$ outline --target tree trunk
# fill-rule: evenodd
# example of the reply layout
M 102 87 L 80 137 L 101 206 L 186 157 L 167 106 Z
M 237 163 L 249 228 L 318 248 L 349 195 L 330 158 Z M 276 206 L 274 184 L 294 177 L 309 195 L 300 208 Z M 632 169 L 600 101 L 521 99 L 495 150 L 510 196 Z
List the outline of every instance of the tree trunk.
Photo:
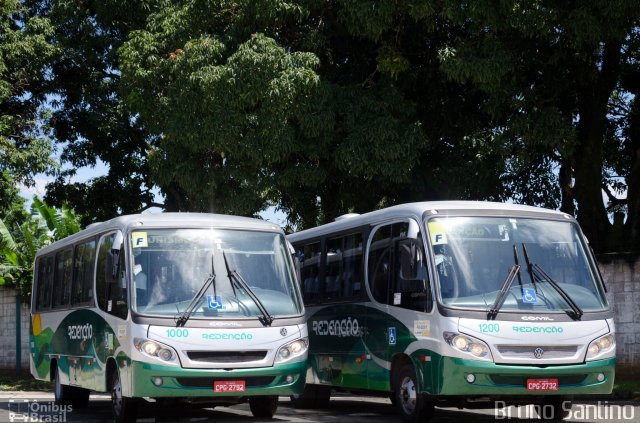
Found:
M 594 250 L 598 252 L 604 252 L 608 249 L 607 240 L 611 227 L 602 197 L 603 165 L 603 148 L 607 119 L 607 108 L 610 96 L 615 86 L 619 76 L 621 53 L 621 43 L 607 43 L 604 47 L 600 65 L 600 58 L 595 54 L 593 65 L 594 69 L 601 69 L 597 74 L 595 81 L 588 78 L 582 84 L 582 88 L 579 94 L 579 122 L 577 128 L 577 146 L 574 154 L 575 160 L 575 183 L 574 192 L 578 207 L 577 217 Z

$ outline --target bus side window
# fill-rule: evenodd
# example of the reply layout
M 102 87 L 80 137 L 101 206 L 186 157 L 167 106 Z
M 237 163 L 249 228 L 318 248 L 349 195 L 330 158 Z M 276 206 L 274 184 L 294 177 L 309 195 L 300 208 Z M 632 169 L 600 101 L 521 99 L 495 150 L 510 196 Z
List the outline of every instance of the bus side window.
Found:
M 99 242 L 96 275 L 97 304 L 103 310 L 115 316 L 126 319 L 128 311 L 126 289 L 125 277 L 124 252 L 122 248 L 120 248 L 118 271 L 115 280 L 112 278 L 113 266 L 112 259 L 108 259 L 116 236 L 115 232 L 102 237 Z
M 53 267 L 54 256 L 50 255 L 38 259 L 38 274 L 36 288 L 36 311 L 43 311 L 51 308 L 51 296 L 54 270 Z
M 314 243 L 297 247 L 296 255 L 299 257 L 300 263 L 301 287 L 305 304 L 318 301 L 320 297 L 320 281 L 319 276 L 321 249 L 321 245 L 318 241 Z
M 74 260 L 74 273 L 72 293 L 72 304 L 77 305 L 83 305 L 88 304 L 92 301 L 93 297 L 94 264 L 95 252 L 95 241 L 91 240 L 82 244 L 77 245 L 75 249 Z
M 407 238 L 396 241 L 395 254 L 396 262 L 394 276 L 394 305 L 404 308 L 427 312 L 431 311 L 432 305 L 432 298 L 429 283 L 427 279 L 427 273 L 425 257 L 420 237 L 418 235 L 417 239 Z
M 391 272 L 391 225 L 385 225 L 376 230 L 371 241 L 368 257 L 368 271 L 369 285 L 373 296 L 375 300 L 381 303 L 388 303 L 388 298 L 389 284 Z
M 72 276 L 73 252 L 71 248 L 63 251 L 58 251 L 55 256 L 55 265 L 56 269 L 54 281 L 53 298 L 53 308 L 65 307 L 69 305 Z
M 356 233 L 327 240 L 327 249 L 325 270 L 326 288 L 326 299 L 347 299 L 359 296 L 362 284 L 362 233 Z

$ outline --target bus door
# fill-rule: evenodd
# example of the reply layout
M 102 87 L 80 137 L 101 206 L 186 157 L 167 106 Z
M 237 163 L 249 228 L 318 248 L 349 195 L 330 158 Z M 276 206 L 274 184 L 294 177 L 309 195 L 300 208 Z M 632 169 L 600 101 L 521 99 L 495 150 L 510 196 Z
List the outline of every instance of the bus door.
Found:
M 368 368 L 367 352 L 364 342 L 364 327 L 368 308 L 361 304 L 364 287 L 363 254 L 363 235 L 359 232 L 355 232 L 326 239 L 326 257 L 323 268 L 323 280 L 324 304 L 311 323 L 311 332 L 321 335 L 310 341 L 320 343 L 314 345 L 317 374 L 321 381 L 336 386 L 358 389 L 366 389 L 368 382 Z
M 365 341 L 370 353 L 368 375 L 370 390 L 389 390 L 391 362 L 395 354 L 404 353 L 407 348 L 415 339 L 413 332 L 417 322 L 422 323 L 424 319 L 416 315 L 416 311 L 423 312 L 432 310 L 432 299 L 427 276 L 426 261 L 418 224 L 412 220 L 375 227 L 372 237 L 368 257 L 368 270 L 370 291 L 375 301 L 367 314 Z

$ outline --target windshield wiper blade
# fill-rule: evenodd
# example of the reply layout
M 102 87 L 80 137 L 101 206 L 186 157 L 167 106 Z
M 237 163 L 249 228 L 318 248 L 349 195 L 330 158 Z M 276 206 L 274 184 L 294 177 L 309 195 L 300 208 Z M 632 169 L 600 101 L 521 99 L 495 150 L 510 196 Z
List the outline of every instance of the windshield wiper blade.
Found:
M 577 320 L 581 318 L 583 314 L 582 310 L 562 287 L 549 275 L 537 264 L 533 264 L 533 271 L 541 274 L 543 276 L 537 275 L 538 279 L 547 281 L 553 287 L 569 306 L 572 310 Z
M 505 300 L 511 286 L 515 278 L 519 273 L 520 269 L 520 265 L 514 264 L 510 269 L 510 270 L 493 305 L 488 313 L 489 317 L 497 315 Z
M 241 275 L 235 269 L 231 270 L 225 253 L 223 250 L 223 255 L 225 264 L 228 274 L 228 276 L 233 285 L 234 281 L 244 290 L 253 301 L 256 305 L 262 314 L 258 319 L 264 326 L 271 326 L 274 319 L 268 312 L 264 305 Z
M 527 270 L 530 276 L 531 283 L 534 288 L 535 291 L 538 292 L 535 280 L 535 277 L 533 269 L 533 265 L 529 257 L 527 248 L 524 242 L 523 241 L 522 246 L 523 250 L 526 264 L 527 264 Z
M 216 294 L 216 284 L 215 286 L 216 275 L 214 270 L 213 259 L 213 254 L 212 256 L 211 273 L 204 282 L 200 289 L 193 298 L 183 313 L 177 318 L 176 322 L 176 326 L 184 326 L 195 309 L 196 306 L 199 302 L 210 285 L 213 284 L 214 292 L 214 297 Z

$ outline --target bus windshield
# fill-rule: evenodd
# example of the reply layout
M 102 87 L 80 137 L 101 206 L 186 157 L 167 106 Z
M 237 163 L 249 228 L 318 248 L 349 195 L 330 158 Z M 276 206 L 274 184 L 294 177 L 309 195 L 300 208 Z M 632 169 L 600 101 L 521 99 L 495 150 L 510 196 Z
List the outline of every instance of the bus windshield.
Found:
M 571 311 L 576 312 L 598 311 L 606 308 L 606 300 L 588 258 L 576 224 L 569 222 L 524 218 L 494 217 L 438 217 L 427 220 L 430 242 L 434 257 L 440 294 L 439 299 L 445 306 L 492 311 L 553 312 Z
M 285 239 L 281 234 L 255 231 L 219 229 L 137 229 L 131 232 L 133 289 L 132 307 L 136 312 L 147 315 L 174 317 L 185 312 L 203 286 L 209 285 L 192 306 L 193 310 L 189 313 L 190 319 L 207 318 L 264 318 L 264 313 L 260 306 L 268 311 L 270 317 L 301 315 L 303 309 L 300 296 L 296 292 L 294 273 L 290 263 Z M 241 276 L 246 283 L 245 287 L 237 285 L 230 270 Z M 255 297 L 261 299 L 257 303 Z

